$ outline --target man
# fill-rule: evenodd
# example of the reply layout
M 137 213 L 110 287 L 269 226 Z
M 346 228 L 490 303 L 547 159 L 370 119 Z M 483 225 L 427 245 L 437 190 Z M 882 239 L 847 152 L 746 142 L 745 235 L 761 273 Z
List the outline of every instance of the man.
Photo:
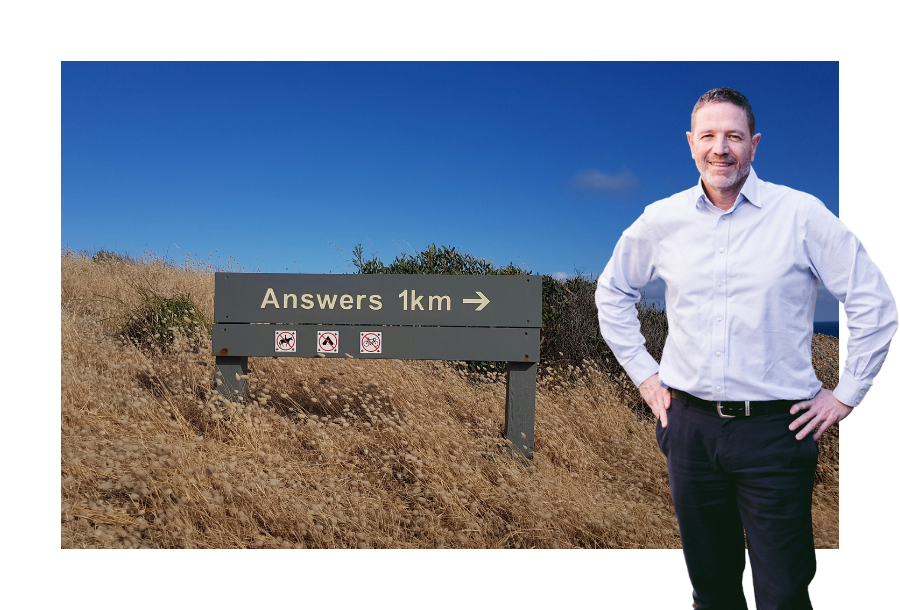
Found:
M 596 298 L 602 335 L 659 420 L 656 437 L 667 459 L 670 486 L 696 608 L 733 610 L 747 608 L 742 588 L 745 531 L 758 610 L 811 608 L 807 589 L 815 571 L 811 501 L 818 440 L 828 427 L 846 417 L 861 403 L 880 368 L 897 325 L 897 313 L 888 286 L 856 237 L 813 196 L 759 180 L 751 166 L 760 142 L 749 101 L 734 89 L 720 88 L 705 93 L 694 107 L 687 139 L 700 174 L 698 186 L 651 205 L 622 236 L 598 283 Z M 820 281 L 845 307 L 850 334 L 846 367 L 834 392 L 823 389 L 811 366 L 811 339 L 817 287 Z M 669 332 L 660 365 L 646 352 L 634 306 L 644 285 L 660 277 L 665 283 Z

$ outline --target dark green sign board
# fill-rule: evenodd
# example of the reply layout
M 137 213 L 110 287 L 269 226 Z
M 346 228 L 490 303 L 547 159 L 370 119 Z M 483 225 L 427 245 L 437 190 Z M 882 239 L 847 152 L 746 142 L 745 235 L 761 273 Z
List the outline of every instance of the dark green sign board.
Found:
M 506 418 L 506 435 L 520 452 L 531 457 L 533 445 L 536 369 L 540 348 L 541 306 L 541 279 L 534 276 L 360 275 L 248 274 L 224 272 L 215 274 L 215 310 L 211 344 L 223 381 L 219 391 L 228 396 L 245 394 L 247 384 L 237 377 L 247 374 L 247 357 L 321 357 L 501 361 L 508 362 Z
M 536 276 L 371 275 L 251 274 L 215 273 L 216 306 L 214 319 L 216 323 L 307 323 L 472 327 L 508 327 L 541 328 L 541 279 Z

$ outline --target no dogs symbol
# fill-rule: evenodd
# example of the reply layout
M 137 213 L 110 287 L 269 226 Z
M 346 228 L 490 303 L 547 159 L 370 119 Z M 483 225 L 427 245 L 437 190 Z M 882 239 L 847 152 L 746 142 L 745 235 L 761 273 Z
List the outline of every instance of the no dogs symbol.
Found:
M 317 353 L 338 353 L 338 331 L 318 331 L 317 336 Z
M 360 332 L 360 354 L 378 354 L 382 353 L 382 332 Z
M 276 332 L 275 343 L 275 352 L 296 352 L 296 331 L 281 331 Z

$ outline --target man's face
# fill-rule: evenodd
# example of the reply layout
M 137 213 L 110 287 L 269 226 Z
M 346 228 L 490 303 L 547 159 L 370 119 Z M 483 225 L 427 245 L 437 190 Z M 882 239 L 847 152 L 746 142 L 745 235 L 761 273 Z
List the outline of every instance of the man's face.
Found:
M 696 112 L 694 132 L 688 132 L 687 136 L 695 162 L 705 184 L 716 189 L 728 189 L 742 183 L 750 171 L 750 165 L 754 158 L 760 134 L 751 134 L 744 109 L 727 102 L 709 103 Z

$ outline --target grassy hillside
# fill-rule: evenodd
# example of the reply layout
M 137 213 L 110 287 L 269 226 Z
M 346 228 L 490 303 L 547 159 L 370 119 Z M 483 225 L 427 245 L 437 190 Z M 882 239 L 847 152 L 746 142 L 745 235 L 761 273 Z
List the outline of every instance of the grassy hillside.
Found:
M 501 433 L 505 392 L 504 376 L 489 372 L 477 379 L 450 363 L 382 360 L 250 359 L 250 395 L 245 405 L 218 402 L 208 338 L 194 344 L 179 335 L 167 351 L 136 346 L 118 334 L 128 321 L 126 311 L 141 304 L 141 289 L 165 296 L 189 293 L 200 312 L 212 318 L 214 277 L 202 267 L 177 268 L 159 261 L 130 262 L 68 254 L 62 257 L 61 547 L 234 548 L 238 547 L 545 548 L 678 548 L 680 539 L 668 491 L 665 461 L 655 442 L 654 421 L 622 404 L 633 404 L 634 390 L 589 365 L 543 370 L 538 384 L 534 461 L 527 464 L 506 454 Z M 838 546 L 838 442 L 836 428 L 822 439 L 813 514 L 818 547 Z M 820 335 L 814 336 L 814 357 L 818 375 L 829 388 L 837 382 L 837 341 Z

